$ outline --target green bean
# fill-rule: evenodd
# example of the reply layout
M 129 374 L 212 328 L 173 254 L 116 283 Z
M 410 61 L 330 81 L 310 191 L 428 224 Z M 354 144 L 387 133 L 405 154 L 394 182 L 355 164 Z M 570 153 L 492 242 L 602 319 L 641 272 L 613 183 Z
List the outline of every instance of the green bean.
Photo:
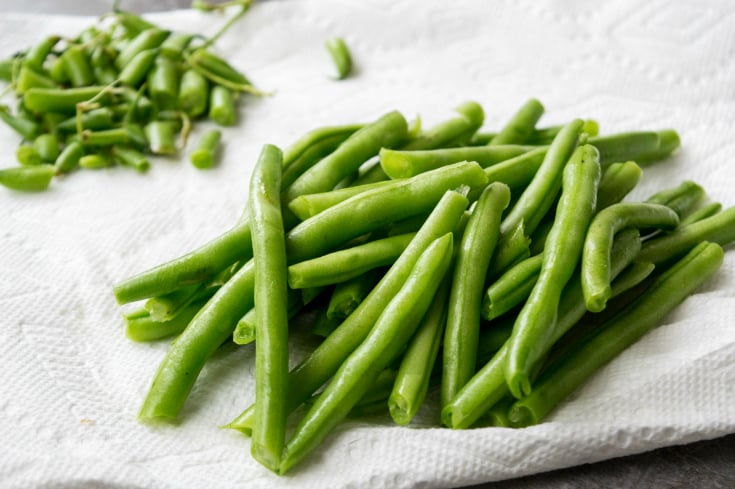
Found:
M 197 117 L 201 115 L 206 111 L 209 97 L 209 83 L 205 77 L 195 70 L 190 69 L 185 71 L 182 75 L 179 87 L 178 100 L 178 107 L 192 117 Z
M 195 381 L 205 362 L 218 347 L 231 336 L 236 322 L 253 306 L 254 270 L 253 261 L 249 260 L 214 295 L 200 310 L 180 336 L 175 340 L 161 363 L 139 413 L 139 418 L 145 420 L 158 419 L 172 419 L 177 417 Z
M 16 158 L 18 162 L 22 165 L 26 166 L 39 165 L 43 163 L 43 160 L 41 155 L 35 147 L 35 145 L 22 145 L 17 148 L 16 153 Z
M 692 211 L 690 214 L 680 221 L 680 226 L 685 226 L 693 223 L 713 216 L 718 213 L 722 210 L 722 203 L 710 203 Z
M 15 88 L 16 94 L 21 95 L 31 88 L 54 88 L 58 87 L 57 83 L 51 78 L 30 67 L 22 65 L 15 80 Z
M 110 166 L 110 162 L 107 158 L 102 155 L 98 154 L 88 154 L 81 157 L 80 158 L 77 165 L 81 168 L 88 169 L 101 169 Z
M 202 306 L 204 302 L 196 302 L 188 305 L 172 318 L 162 322 L 153 320 L 148 312 L 144 309 L 137 315 L 132 316 L 128 315 L 125 316 L 126 330 L 126 336 L 130 339 L 137 342 L 147 342 L 165 338 L 179 334 L 184 330 Z
M 454 117 L 439 124 L 411 139 L 399 148 L 403 151 L 432 150 L 438 148 L 463 135 L 474 133 L 484 122 L 484 112 L 481 105 L 476 102 L 470 101 L 462 104 L 454 109 L 460 116 Z M 450 162 L 451 163 L 468 159 L 466 158 L 460 158 Z
M 291 168 L 297 160 L 303 157 L 305 153 L 324 141 L 334 138 L 340 142 L 335 143 L 333 147 L 325 152 L 324 156 L 332 151 L 343 141 L 358 130 L 363 127 L 363 124 L 352 124 L 350 125 L 320 127 L 308 132 L 284 150 L 284 168 Z M 291 184 L 284 183 L 284 187 Z
M 604 329 L 553 368 L 538 381 L 538 385 L 530 395 L 516 402 L 511 408 L 509 416 L 514 426 L 525 426 L 539 422 L 564 398 L 598 370 L 657 325 L 659 321 L 714 274 L 723 261 L 723 249 L 718 245 L 705 242 L 696 247 L 679 262 L 656 279 L 653 285 L 634 302 L 606 322 Z
M 691 180 L 686 180 L 676 187 L 659 191 L 645 201 L 649 203 L 665 205 L 674 210 L 681 219 L 691 212 L 705 197 L 705 190 L 699 185 Z
M 35 138 L 33 142 L 33 146 L 40 156 L 42 162 L 49 163 L 53 163 L 60 153 L 59 146 L 59 141 L 57 135 L 50 133 L 42 134 Z
M 252 255 L 250 227 L 248 221 L 243 221 L 216 238 L 187 254 L 163 264 L 133 276 L 114 285 L 113 290 L 118 303 L 123 304 L 171 292 L 183 286 L 204 282 L 212 278 L 222 270 L 239 260 L 248 260 Z
M 30 119 L 20 115 L 15 116 L 11 114 L 6 106 L 0 106 L 0 117 L 8 126 L 14 130 L 26 140 L 33 140 L 41 131 L 41 126 L 36 122 Z
M 13 79 L 14 67 L 17 62 L 15 58 L 0 60 L 0 79 L 7 82 L 11 82 Z
M 406 121 L 399 112 L 390 112 L 371 124 L 365 125 L 350 136 L 331 153 L 307 170 L 294 181 L 286 192 L 284 197 L 286 203 L 297 196 L 331 190 L 341 179 L 353 173 L 366 161 L 377 154 L 382 147 L 391 147 L 401 142 L 406 138 L 407 132 Z
M 626 161 L 628 162 L 614 163 L 608 166 L 603 173 L 599 183 L 597 201 L 597 212 L 615 203 L 619 202 L 636 186 L 640 179 L 642 172 L 641 168 L 634 161 Z
M 427 211 L 437 204 L 446 190 L 464 185 L 476 188 L 483 188 L 487 182 L 484 173 L 477 163 L 463 162 L 421 174 L 409 179 L 394 181 L 392 185 L 364 192 L 324 211 L 294 227 L 288 234 L 287 245 L 289 260 L 293 263 L 322 254 L 353 238 L 386 225 L 391 222 Z M 355 214 L 355 209 L 360 209 L 359 216 Z M 384 211 L 391 208 L 391 212 Z
M 132 87 L 138 87 L 145 79 L 154 64 L 159 53 L 159 49 L 153 48 L 142 51 L 136 54 L 129 63 L 122 68 L 118 77 L 122 84 Z
M 336 190 L 303 195 L 294 198 L 288 204 L 290 210 L 301 220 L 305 220 L 331 207 L 366 191 L 380 188 L 384 188 L 393 184 L 394 182 L 384 181 L 361 185 L 351 186 Z
M 146 156 L 141 152 L 133 148 L 125 146 L 115 145 L 112 149 L 112 154 L 116 161 L 125 166 L 128 166 L 133 168 L 139 172 L 144 173 L 148 171 L 150 167 L 150 163 Z
M 377 269 L 372 269 L 358 276 L 337 284 L 330 298 L 326 313 L 327 317 L 342 320 L 351 314 L 354 310 L 364 299 L 380 279 L 380 275 Z
M 431 302 L 448 269 L 452 256 L 452 233 L 447 233 L 427 247 L 421 255 L 400 289 L 377 320 L 374 327 L 362 343 L 345 360 L 333 379 L 298 425 L 294 434 L 287 445 L 279 473 L 283 474 L 306 456 L 349 412 L 367 390 L 369 385 L 366 381 L 374 381 L 383 369 L 393 360 L 410 338 Z
M 32 88 L 26 91 L 23 96 L 23 102 L 26 108 L 31 111 L 40 113 L 47 112 L 53 112 L 72 113 L 76 111 L 77 104 L 88 101 L 97 96 L 106 88 L 102 86 L 86 86 L 67 89 L 57 88 Z
M 60 57 L 63 63 L 64 70 L 73 87 L 83 87 L 91 85 L 95 82 L 94 76 L 85 50 L 82 46 L 74 45 L 66 48 Z
M 342 282 L 361 275 L 369 270 L 391 264 L 405 249 L 414 237 L 414 232 L 371 241 L 359 245 L 316 257 L 312 259 L 293 264 L 288 267 L 288 280 L 291 288 L 300 289 L 332 284 Z
M 264 145 L 250 180 L 248 203 L 252 238 L 255 281 L 254 294 L 258 324 L 256 331 L 256 364 L 255 377 L 256 383 L 254 423 L 252 433 L 251 455 L 259 462 L 274 472 L 278 471 L 285 440 L 287 409 L 286 402 L 288 371 L 288 333 L 286 263 L 285 239 L 280 206 L 280 197 L 282 162 L 282 153 L 276 146 Z
M 432 241 L 456 228 L 469 202 L 466 197 L 455 191 L 447 191 L 410 244 L 389 269 L 378 284 L 350 316 L 336 329 L 305 359 L 289 375 L 288 403 L 289 411 L 293 411 L 334 374 L 342 363 L 362 341 L 366 337 L 386 306 L 401 288 L 419 256 Z M 252 425 L 252 409 L 248 408 L 229 425 L 247 434 Z
M 23 64 L 35 70 L 41 71 L 48 56 L 61 38 L 57 35 L 53 35 L 46 38 L 42 41 L 29 49 L 23 56 Z
M 441 416 L 443 424 L 454 429 L 468 428 L 506 395 L 510 395 L 508 385 L 505 379 L 505 367 L 509 343 L 505 343 L 496 353 L 473 377 L 448 405 L 443 408 Z M 575 275 L 565 288 L 560 301 L 557 321 L 548 345 L 554 344 L 559 338 L 582 318 L 586 311 L 583 293 L 579 277 Z M 613 248 L 611 264 L 612 268 L 612 277 L 616 277 L 637 255 L 641 247 L 638 230 L 627 229 L 620 232 L 616 237 Z M 620 294 L 622 290 L 617 286 L 612 289 L 614 295 Z M 542 354 L 540 347 L 536 352 Z M 533 369 L 540 368 L 539 363 Z
M 350 52 L 346 44 L 342 38 L 338 37 L 328 40 L 325 45 L 337 69 L 337 78 L 341 80 L 349 76 L 352 69 L 352 61 Z
M 443 362 L 441 392 L 442 405 L 449 403 L 454 396 L 472 376 L 475 369 L 480 322 L 480 309 L 487 271 L 498 239 L 501 217 L 510 200 L 510 189 L 504 184 L 496 182 L 487 186 L 481 195 L 469 219 L 457 251 L 448 306 L 447 318 L 443 346 Z
M 617 231 L 626 227 L 635 227 L 639 228 L 650 227 L 665 229 L 673 229 L 678 225 L 679 221 L 678 215 L 668 207 L 659 204 L 639 203 L 617 203 L 603 210 L 595 216 L 590 225 L 585 240 L 582 258 L 582 282 L 587 309 L 593 312 L 598 312 L 604 309 L 610 294 L 610 280 L 609 273 L 610 249 L 614 236 Z
M 162 30 L 154 26 L 146 29 L 137 34 L 118 54 L 115 60 L 115 64 L 118 70 L 123 70 L 126 66 L 132 62 L 136 55 L 143 51 L 158 48 L 165 40 L 170 35 L 169 31 Z
M 542 254 L 537 254 L 519 262 L 510 268 L 493 282 L 486 290 L 481 309 L 482 317 L 488 320 L 501 316 L 526 300 L 537 280 L 541 268 Z
M 208 115 L 211 120 L 222 126 L 231 126 L 235 124 L 236 118 L 236 112 L 233 92 L 229 89 L 220 85 L 213 85 L 209 93 L 209 110 Z
M 195 167 L 201 169 L 211 168 L 214 164 L 215 159 L 219 148 L 221 137 L 221 131 L 214 129 L 207 132 L 201 136 L 198 146 L 190 155 L 190 160 Z
M 37 165 L 33 166 L 23 166 L 10 168 L 0 169 L 0 184 L 10 189 L 22 191 L 41 191 L 47 189 L 54 174 L 54 168 L 49 165 Z
M 144 31 L 156 28 L 156 25 L 144 19 L 135 13 L 126 11 L 116 10 L 115 13 L 115 17 L 121 26 L 123 26 L 126 32 L 130 37 L 134 37 Z
M 488 144 L 492 145 L 511 144 L 521 144 L 525 142 L 533 132 L 536 123 L 544 113 L 544 107 L 537 99 L 532 99 L 527 101 L 500 131 Z
M 447 148 L 428 150 L 393 150 L 385 148 L 380 150 L 380 164 L 387 175 L 392 179 L 405 178 L 452 163 L 460 161 L 474 161 L 484 168 L 488 167 L 526 153 L 534 148 L 526 146 L 514 145 L 501 145 L 497 146 Z
M 54 164 L 55 172 L 58 174 L 68 173 L 77 167 L 80 159 L 84 154 L 84 149 L 81 143 L 77 141 L 72 141 L 66 145 L 57 158 Z
M 659 144 L 656 149 L 645 152 L 637 157 L 637 161 L 643 164 L 660 160 L 669 157 L 680 145 L 680 138 L 677 132 L 670 129 L 658 131 L 659 140 Z
M 148 97 L 144 96 L 140 90 L 137 91 L 129 87 L 122 87 L 121 92 L 122 97 L 126 102 L 130 104 L 128 113 L 126 116 L 126 122 L 134 122 L 137 120 L 147 120 L 152 116 L 154 109 L 153 103 L 151 101 Z
M 407 425 L 413 418 L 425 399 L 431 376 L 442 340 L 447 314 L 447 304 L 449 299 L 450 281 L 446 278 L 439 287 L 432 303 L 420 323 L 404 354 L 388 400 L 388 405 L 392 419 L 399 425 Z
M 657 265 L 666 263 L 683 255 L 703 240 L 717 243 L 723 246 L 735 241 L 735 208 L 734 206 L 712 216 L 678 228 L 664 235 L 645 241 L 639 258 L 644 261 L 649 261 Z
M 632 160 L 637 161 L 643 156 L 658 151 L 661 141 L 660 133 L 651 131 L 644 131 L 642 132 L 632 132 L 622 133 L 604 136 L 598 136 L 589 138 L 587 143 L 596 147 L 600 153 L 600 161 L 603 166 L 610 163 Z
M 493 278 L 497 276 L 513 266 L 530 257 L 531 255 L 531 240 L 526 235 L 524 223 L 520 223 L 513 231 L 508 234 L 502 242 L 502 246 L 498 245 L 491 260 L 488 272 L 488 277 Z
M 263 95 L 263 93 L 253 87 L 252 83 L 248 80 L 246 76 L 231 65 L 226 61 L 203 48 L 198 48 L 189 55 L 185 55 L 185 59 L 189 66 L 197 71 L 208 79 L 214 84 L 222 86 L 234 91 L 245 91 L 257 95 Z
M 177 150 L 175 139 L 176 130 L 174 124 L 170 121 L 154 120 L 145 125 L 144 129 L 146 139 L 148 143 L 150 150 L 153 154 L 164 155 L 176 154 Z
M 538 279 L 515 322 L 506 357 L 505 375 L 511 394 L 518 399 L 531 391 L 530 381 L 531 371 L 535 362 L 537 345 L 546 343 L 548 331 L 553 330 L 563 289 L 572 276 L 579 260 L 585 240 L 585 234 L 595 212 L 597 189 L 600 177 L 599 152 L 592 145 L 583 145 L 576 150 L 564 169 L 561 195 L 552 227 L 544 251 Z
M 576 148 L 579 135 L 583 124 L 581 120 L 576 119 L 561 130 L 548 150 L 541 165 L 526 189 L 503 221 L 501 228 L 501 247 L 506 236 L 523 223 L 526 236 L 532 234 L 536 227 L 553 203 L 561 186 L 563 168 Z

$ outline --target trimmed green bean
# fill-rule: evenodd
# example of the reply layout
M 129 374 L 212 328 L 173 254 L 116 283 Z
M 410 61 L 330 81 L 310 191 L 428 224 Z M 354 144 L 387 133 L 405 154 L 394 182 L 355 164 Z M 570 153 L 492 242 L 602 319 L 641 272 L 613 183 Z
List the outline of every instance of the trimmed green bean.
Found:
M 487 183 L 485 174 L 477 163 L 463 162 L 420 174 L 410 179 L 395 181 L 391 185 L 364 192 L 324 211 L 294 227 L 288 234 L 287 245 L 289 260 L 293 263 L 322 254 L 353 238 L 386 225 L 391 222 L 427 211 L 437 204 L 446 190 L 465 185 L 474 188 L 483 188 Z M 355 209 L 360 209 L 358 216 Z M 391 208 L 391 212 L 384 211 Z
M 294 181 L 285 193 L 285 202 L 288 202 L 299 195 L 303 195 L 331 190 L 341 179 L 352 174 L 366 161 L 377 154 L 382 147 L 391 147 L 403 141 L 407 135 L 407 123 L 401 114 L 394 111 L 383 116 L 375 122 L 365 125 L 350 136 L 331 153 L 307 170 Z
M 185 56 L 185 59 L 191 68 L 195 69 L 208 79 L 214 84 L 222 86 L 234 91 L 244 91 L 258 95 L 262 95 L 262 93 L 253 87 L 252 83 L 247 78 L 244 74 L 239 71 L 226 61 L 218 56 L 203 48 L 195 49 L 191 54 Z
M 447 304 L 449 299 L 450 281 L 446 278 L 439 287 L 432 303 L 420 323 L 404 354 L 388 400 L 388 405 L 391 417 L 399 425 L 408 425 L 424 401 L 442 340 L 447 314 Z
M 633 161 L 614 163 L 608 166 L 603 173 L 599 183 L 597 199 L 597 212 L 613 204 L 621 201 L 636 186 L 640 179 L 642 172 L 641 168 Z
M 87 130 L 82 131 L 80 140 L 85 147 L 106 147 L 119 144 L 124 145 L 130 143 L 130 136 L 127 128 L 122 127 L 120 128 L 108 129 L 95 131 Z
M 617 203 L 603 210 L 595 216 L 590 225 L 585 240 L 582 256 L 582 267 L 581 272 L 582 282 L 587 309 L 593 312 L 599 312 L 603 310 L 610 295 L 610 251 L 614 236 L 617 231 L 626 227 L 672 229 L 676 228 L 679 223 L 678 215 L 670 208 L 661 204 L 638 203 Z
M 540 119 L 544 112 L 544 106 L 537 99 L 531 99 L 525 103 L 503 128 L 492 139 L 488 144 L 491 145 L 514 144 L 522 144 L 530 137 L 534 130 L 536 122 Z
M 280 206 L 282 155 L 281 150 L 272 145 L 264 145 L 250 180 L 248 203 L 252 236 L 254 271 L 255 276 L 254 297 L 258 326 L 256 330 L 256 382 L 254 422 L 252 432 L 251 454 L 259 462 L 274 472 L 278 472 L 285 440 L 287 410 L 286 403 L 288 371 L 288 333 L 286 263 L 285 237 Z
M 47 189 L 55 172 L 53 166 L 49 165 L 36 165 L 34 166 L 24 166 L 0 169 L 0 184 L 11 189 L 21 191 L 42 191 Z
M 602 330 L 572 354 L 568 356 L 541 378 L 533 392 L 514 404 L 509 412 L 509 416 L 514 426 L 525 426 L 539 422 L 563 399 L 608 362 L 655 327 L 661 319 L 682 302 L 714 274 L 723 261 L 723 250 L 719 245 L 705 242 L 696 247 L 679 262 L 656 279 L 655 283 L 634 302 L 607 322 Z
M 61 39 L 59 35 L 53 35 L 46 38 L 42 41 L 29 49 L 27 51 L 22 58 L 24 65 L 39 71 L 43 70 L 44 64 L 48 56 L 52 51 L 55 46 Z
M 89 130 L 98 130 L 111 129 L 114 124 L 114 119 L 115 115 L 112 109 L 108 107 L 102 107 L 100 108 L 83 112 L 80 117 L 81 121 L 81 128 Z M 76 132 L 78 129 L 79 119 L 75 116 L 66 119 L 59 123 L 56 127 L 59 131 L 66 132 Z
M 284 150 L 284 167 L 289 168 L 294 167 L 297 160 L 303 157 L 306 152 L 311 150 L 316 146 L 325 141 L 335 138 L 340 143 L 333 143 L 334 147 L 326 151 L 323 156 L 331 152 L 343 141 L 358 130 L 363 127 L 363 124 L 351 124 L 351 125 L 319 127 L 308 132 L 301 137 Z M 284 183 L 284 187 L 291 184 Z
M 659 191 L 645 201 L 649 203 L 665 205 L 674 210 L 681 219 L 690 213 L 705 197 L 705 191 L 700 185 L 690 180 L 686 180 L 676 187 Z
M 472 376 L 475 369 L 480 322 L 480 310 L 487 271 L 498 239 L 501 217 L 510 200 L 510 191 L 507 185 L 496 182 L 487 186 L 476 203 L 463 234 L 457 253 L 452 280 L 443 345 L 443 362 L 441 392 L 442 405 L 446 405 Z
M 179 72 L 176 63 L 167 58 L 160 56 L 156 58 L 152 68 L 148 74 L 147 80 L 149 97 L 158 110 L 172 110 L 176 108 L 178 100 L 179 88 Z
M 308 454 L 342 420 L 365 393 L 370 384 L 395 357 L 407 343 L 430 304 L 449 267 L 452 257 L 452 234 L 448 233 L 431 243 L 418 259 L 402 286 L 377 320 L 374 327 L 365 339 L 346 359 L 322 394 L 298 425 L 294 434 L 287 445 L 279 473 L 285 473 Z
M 587 143 L 596 147 L 600 153 L 600 161 L 603 166 L 610 163 L 632 160 L 637 161 L 643 156 L 658 151 L 661 141 L 659 132 L 651 131 L 643 131 L 639 132 L 628 132 L 609 135 L 592 137 L 588 139 Z
M 402 287 L 408 274 L 415 264 L 419 256 L 429 244 L 439 237 L 455 229 L 469 203 L 466 197 L 455 191 L 447 191 L 410 244 L 389 269 L 378 284 L 352 314 L 329 335 L 309 356 L 290 372 L 289 377 L 288 403 L 289 411 L 293 411 L 335 373 L 343 362 L 358 346 L 367 335 L 386 306 Z M 231 427 L 247 434 L 252 426 L 252 408 L 248 408 L 231 423 Z
M 12 115 L 6 106 L 0 106 L 0 117 L 8 126 L 14 130 L 26 140 L 33 140 L 41 131 L 41 125 L 30 119 L 20 115 Z
M 15 80 L 14 86 L 16 94 L 21 95 L 31 88 L 54 88 L 58 87 L 57 83 L 51 78 L 30 67 L 22 65 Z
M 476 102 L 468 101 L 455 108 L 455 110 L 460 116 L 451 118 L 412 138 L 400 147 L 401 151 L 431 150 L 445 145 L 462 136 L 474 133 L 484 123 L 484 112 L 482 106 Z M 468 158 L 460 158 L 451 162 L 463 161 Z
M 544 145 L 550 144 L 558 133 L 564 126 L 562 125 L 557 125 L 544 128 L 536 129 L 524 142 L 525 144 Z M 599 125 L 597 121 L 592 119 L 587 119 L 583 121 L 582 132 L 589 137 L 596 137 L 599 133 Z
M 637 161 L 643 164 L 657 161 L 669 157 L 680 145 L 680 138 L 677 132 L 671 129 L 658 131 L 659 141 L 658 147 L 654 150 L 645 152 L 637 157 Z
M 564 169 L 561 195 L 552 227 L 544 251 L 538 279 L 532 290 L 528 299 L 515 321 L 513 332 L 509 340 L 505 369 L 505 375 L 511 394 L 518 399 L 531 391 L 530 381 L 531 371 L 535 362 L 537 345 L 546 343 L 548 332 L 553 329 L 557 318 L 557 310 L 564 287 L 572 276 L 582 253 L 586 232 L 595 212 L 597 190 L 600 177 L 599 153 L 593 145 L 582 145 L 575 151 Z
M 527 146 L 513 145 L 500 145 L 498 146 L 445 148 L 430 150 L 393 150 L 385 148 L 380 150 L 380 165 L 388 176 L 393 179 L 410 177 L 426 171 L 438 168 L 442 166 L 460 161 L 474 161 L 484 168 L 500 163 L 528 152 L 535 148 Z
M 195 36 L 189 33 L 173 32 L 168 36 L 160 46 L 160 50 L 161 54 L 175 61 L 179 61 L 182 59 L 184 51 L 185 51 Z
M 387 181 L 378 182 L 346 187 L 341 189 L 297 196 L 288 203 L 289 208 L 300 220 L 305 220 L 331 207 L 366 191 L 381 188 L 392 185 L 393 182 Z
M 203 134 L 200 139 L 197 147 L 190 155 L 190 162 L 197 168 L 202 169 L 211 168 L 214 164 L 220 144 L 221 136 L 221 131 L 213 129 Z
M 233 342 L 239 345 L 245 345 L 256 341 L 256 333 L 258 320 L 257 317 L 257 311 L 254 306 L 240 319 L 234 329 L 232 337 Z M 304 307 L 301 292 L 290 289 L 287 292 L 287 315 L 289 320 Z
M 325 45 L 337 69 L 337 78 L 340 80 L 344 79 L 349 76 L 352 69 L 352 60 L 350 52 L 346 44 L 342 38 L 338 37 L 326 41 Z

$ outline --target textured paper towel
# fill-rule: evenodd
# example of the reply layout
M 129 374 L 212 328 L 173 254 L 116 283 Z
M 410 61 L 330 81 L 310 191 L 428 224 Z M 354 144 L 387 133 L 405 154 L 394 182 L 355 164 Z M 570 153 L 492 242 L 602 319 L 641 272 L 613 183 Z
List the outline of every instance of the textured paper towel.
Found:
M 4 488 L 48 487 L 193 488 L 203 487 L 398 488 L 455 486 L 537 472 L 735 432 L 735 301 L 735 253 L 730 252 L 718 276 L 666 318 L 665 323 L 608 366 L 541 425 L 521 430 L 487 428 L 459 432 L 438 428 L 432 401 L 410 428 L 398 428 L 382 417 L 343 423 L 316 454 L 286 478 L 275 477 L 250 459 L 248 439 L 219 428 L 253 400 L 253 348 L 224 347 L 206 366 L 177 426 L 147 427 L 136 423 L 135 415 L 167 344 L 140 345 L 125 340 L 119 311 L 110 292 L 114 282 L 194 248 L 233 225 L 244 203 L 249 172 L 263 142 L 285 145 L 318 125 L 371 120 L 394 108 L 411 117 L 419 113 L 427 126 L 446 118 L 457 104 L 472 98 L 486 106 L 488 129 L 497 128 L 527 97 L 539 97 L 548 109 L 542 125 L 561 123 L 575 116 L 597 118 L 604 132 L 675 127 L 682 135 L 683 149 L 672 161 L 646 170 L 637 198 L 692 177 L 704 186 L 713 200 L 735 205 L 732 128 L 735 111 L 735 5 L 726 1 L 639 2 L 477 1 L 438 2 L 370 0 L 349 4 L 336 1 L 267 2 L 258 5 L 219 42 L 221 50 L 274 97 L 244 102 L 238 127 L 225 130 L 222 165 L 211 171 L 197 171 L 187 161 L 159 160 L 145 177 L 123 169 L 73 174 L 38 196 L 0 191 L 0 367 L 5 375 L 0 385 L 0 485 Z M 0 55 L 5 56 L 51 33 L 75 34 L 92 18 L 8 16 L 0 19 Z M 353 78 L 338 83 L 322 42 L 340 34 L 352 49 L 358 70 Z M 220 19 L 184 10 L 153 17 L 156 22 L 181 30 L 214 32 Z M 0 155 L 6 167 L 13 161 L 17 137 L 0 127 Z M 303 354 L 306 343 L 293 343 L 294 359 Z

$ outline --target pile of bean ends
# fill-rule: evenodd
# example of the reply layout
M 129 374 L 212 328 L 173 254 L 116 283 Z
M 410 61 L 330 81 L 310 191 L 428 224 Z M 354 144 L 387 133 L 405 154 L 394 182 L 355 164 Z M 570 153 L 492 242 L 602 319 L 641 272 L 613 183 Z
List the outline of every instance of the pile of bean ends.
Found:
M 160 366 L 138 416 L 142 421 L 176 419 L 207 359 L 224 343 L 255 344 L 255 400 L 227 426 L 250 436 L 252 456 L 275 473 L 284 474 L 309 455 L 345 417 L 387 412 L 400 425 L 410 424 L 431 387 L 440 391 L 441 415 L 437 422 L 454 429 L 484 426 L 522 427 L 541 422 L 560 402 L 610 360 L 660 322 L 662 318 L 713 275 L 723 261 L 723 247 L 735 239 L 735 208 L 709 202 L 702 187 L 691 181 L 657 192 L 642 202 L 623 201 L 639 182 L 642 167 L 667 157 L 681 145 L 675 130 L 641 131 L 599 136 L 595 120 L 574 120 L 559 126 L 536 128 L 545 107 L 532 98 L 496 133 L 483 133 L 484 109 L 474 101 L 461 104 L 452 117 L 426 130 L 410 124 L 396 111 L 369 123 L 313 129 L 284 151 L 273 145 L 264 146 L 253 173 L 245 216 L 225 233 L 192 252 L 118 283 L 113 289 L 119 304 L 136 303 L 125 314 L 127 336 L 137 342 L 177 336 Z M 289 372 L 288 329 L 307 317 L 313 334 L 324 339 Z M 299 408 L 303 416 L 290 434 L 286 418 Z
M 175 156 L 185 144 L 193 122 L 206 117 L 222 127 L 236 124 L 238 94 L 243 93 L 262 95 L 241 72 L 212 50 L 212 45 L 250 6 L 251 0 L 240 0 L 215 6 L 195 1 L 194 6 L 206 11 L 237 7 L 237 11 L 216 34 L 209 38 L 196 34 L 166 30 L 131 12 L 115 11 L 70 39 L 54 35 L 0 63 L 0 79 L 10 82 L 5 92 L 12 91 L 18 100 L 14 114 L 8 106 L 0 106 L 0 118 L 23 139 L 16 153 L 19 166 L 0 169 L 0 184 L 19 191 L 41 191 L 47 189 L 54 176 L 67 174 L 78 169 L 98 169 L 120 164 L 145 173 L 150 167 L 148 155 Z M 213 129 L 205 132 L 189 157 L 196 168 L 209 168 L 214 164 L 221 136 L 220 130 Z

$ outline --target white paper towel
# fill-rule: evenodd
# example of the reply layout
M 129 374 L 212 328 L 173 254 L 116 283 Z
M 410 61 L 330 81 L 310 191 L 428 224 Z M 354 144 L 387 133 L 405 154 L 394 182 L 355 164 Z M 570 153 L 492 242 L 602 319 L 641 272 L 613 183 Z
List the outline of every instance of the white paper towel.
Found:
M 146 427 L 134 419 L 167 343 L 137 344 L 127 341 L 110 286 L 123 278 L 181 254 L 219 234 L 235 222 L 245 201 L 248 175 L 263 142 L 285 146 L 314 126 L 372 120 L 394 108 L 411 118 L 419 113 L 427 126 L 446 118 L 463 101 L 476 100 L 486 107 L 488 129 L 497 128 L 529 97 L 538 97 L 548 107 L 542 125 L 561 123 L 573 117 L 596 118 L 603 132 L 674 127 L 682 134 L 683 149 L 667 163 L 648 168 L 634 197 L 642 197 L 691 177 L 706 188 L 711 199 L 734 206 L 735 170 L 732 163 L 735 72 L 735 5 L 724 0 L 666 2 L 525 0 L 440 2 L 367 0 L 357 3 L 307 0 L 258 3 L 218 44 L 221 51 L 273 97 L 260 100 L 248 98 L 242 105 L 238 127 L 225 130 L 222 165 L 210 171 L 198 171 L 183 159 L 160 159 L 144 177 L 124 168 L 76 173 L 54 183 L 49 192 L 30 195 L 0 191 L 0 367 L 4 375 L 0 387 L 0 485 L 4 488 L 59 488 L 379 488 L 450 487 L 517 476 L 735 432 L 735 301 L 735 254 L 731 251 L 717 276 L 667 318 L 661 326 L 604 369 L 541 425 L 519 430 L 491 428 L 456 431 L 439 428 L 431 401 L 410 428 L 394 427 L 386 417 L 344 422 L 311 459 L 285 477 L 277 478 L 249 458 L 249 439 L 217 426 L 228 422 L 253 400 L 253 347 L 224 347 L 205 368 L 176 426 Z M 75 34 L 94 19 L 44 16 L 6 16 L 0 19 L 0 57 L 55 33 Z M 222 18 L 190 10 L 152 16 L 155 21 L 178 30 L 214 32 Z M 338 82 L 323 42 L 333 36 L 344 36 L 357 64 L 355 77 Z M 2 166 L 13 165 L 17 136 L 0 127 Z M 302 355 L 306 345 L 294 344 L 294 357 Z

